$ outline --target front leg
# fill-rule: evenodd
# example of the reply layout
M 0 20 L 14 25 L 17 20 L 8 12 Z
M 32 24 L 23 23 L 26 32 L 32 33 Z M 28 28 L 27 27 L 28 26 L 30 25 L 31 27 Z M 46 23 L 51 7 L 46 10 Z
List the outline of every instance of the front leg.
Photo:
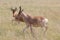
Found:
M 34 39 L 37 40 L 37 37 L 36 37 L 32 28 L 32 26 L 30 26 L 31 33 Z
M 29 26 L 28 24 L 23 30 L 24 33 L 25 31 Z

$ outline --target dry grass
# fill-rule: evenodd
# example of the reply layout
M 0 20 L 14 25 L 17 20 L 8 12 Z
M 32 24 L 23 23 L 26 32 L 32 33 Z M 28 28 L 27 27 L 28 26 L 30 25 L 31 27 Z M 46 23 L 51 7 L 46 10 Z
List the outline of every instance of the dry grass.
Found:
M 25 26 L 25 24 L 23 23 L 18 24 L 16 25 L 17 24 L 12 24 L 11 20 L 10 20 L 12 17 L 12 13 L 10 9 L 12 7 L 16 7 L 14 6 L 19 7 L 21 4 L 22 8 L 24 8 L 24 10 L 25 12 L 34 16 L 36 15 L 39 16 L 37 15 L 47 17 L 49 19 L 48 30 L 46 36 L 46 38 L 43 38 L 42 33 L 43 33 L 41 29 L 42 28 L 33 28 L 35 31 L 36 37 L 37 35 L 38 40 L 46 40 L 44 39 L 49 40 L 60 40 L 60 0 L 0 0 L 0 40 L 35 40 L 32 36 L 29 29 L 25 30 L 28 32 L 22 33 L 22 31 Z

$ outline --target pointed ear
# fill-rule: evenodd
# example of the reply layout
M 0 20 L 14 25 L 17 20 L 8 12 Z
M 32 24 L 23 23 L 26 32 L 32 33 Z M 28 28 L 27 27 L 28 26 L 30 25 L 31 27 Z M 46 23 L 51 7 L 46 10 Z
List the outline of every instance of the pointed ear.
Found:
M 9 9 L 12 11 L 15 9 L 11 8 Z

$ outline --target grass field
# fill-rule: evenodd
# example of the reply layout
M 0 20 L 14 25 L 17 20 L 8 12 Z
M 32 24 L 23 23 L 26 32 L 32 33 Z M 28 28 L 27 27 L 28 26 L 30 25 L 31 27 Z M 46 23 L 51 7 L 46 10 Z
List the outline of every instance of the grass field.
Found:
M 47 18 L 48 18 L 49 21 L 48 26 L 48 30 L 45 38 L 43 38 L 42 33 L 41 27 L 40 29 L 39 27 L 37 28 L 33 27 L 33 28 L 35 31 L 36 36 L 38 39 L 36 40 L 60 40 L 60 0 L 0 0 L 0 40 L 35 40 L 32 36 L 29 29 L 25 30 L 28 32 L 22 33 L 23 28 L 25 28 L 25 25 L 22 21 L 21 23 L 16 25 L 16 23 L 14 24 L 13 25 L 11 21 L 12 17 L 12 13 L 10 9 L 12 7 L 17 7 L 17 8 L 21 5 L 24 10 L 24 12 L 26 12 L 28 14 L 32 14 L 30 15 L 37 16 L 35 15 L 39 16 L 43 16 Z M 25 36 L 24 37 L 24 35 L 25 35 Z

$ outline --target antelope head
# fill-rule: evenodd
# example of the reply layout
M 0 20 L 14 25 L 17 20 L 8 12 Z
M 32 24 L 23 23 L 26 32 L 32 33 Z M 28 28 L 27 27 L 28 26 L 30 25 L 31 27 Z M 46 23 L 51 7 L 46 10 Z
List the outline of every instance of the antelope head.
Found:
M 15 9 L 11 8 L 12 14 L 13 12 L 13 16 L 14 18 L 17 14 L 17 8 L 13 8 Z

